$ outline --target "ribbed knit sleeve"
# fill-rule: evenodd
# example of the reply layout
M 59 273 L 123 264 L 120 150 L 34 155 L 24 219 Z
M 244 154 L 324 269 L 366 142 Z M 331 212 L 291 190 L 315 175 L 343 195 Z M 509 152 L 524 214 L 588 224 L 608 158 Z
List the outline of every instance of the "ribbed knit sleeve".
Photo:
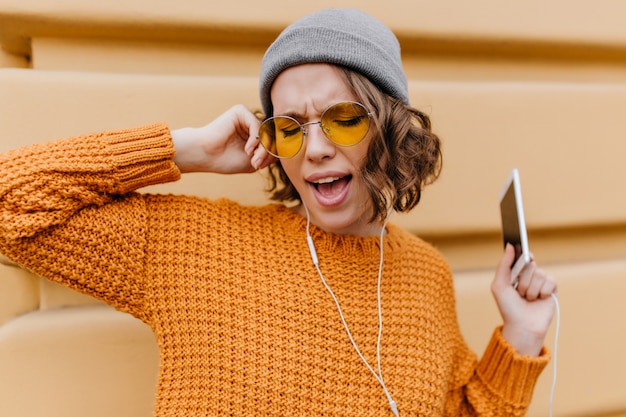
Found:
M 25 267 L 43 276 L 99 298 L 121 309 L 140 316 L 139 306 L 142 301 L 142 275 L 146 217 L 143 199 L 132 191 L 145 186 L 175 180 L 181 176 L 173 161 L 174 149 L 167 126 L 162 123 L 143 127 L 75 137 L 26 147 L 0 155 L 0 252 Z
M 153 184 L 176 180 L 181 176 L 172 159 L 174 151 L 167 126 L 159 124 L 144 127 L 76 137 L 43 144 L 37 144 L 0 155 L 0 232 L 4 238 L 17 238 L 31 236 L 43 229 L 62 223 L 83 207 L 106 204 L 116 196 Z
M 549 360 L 549 356 L 546 350 L 542 349 L 539 357 L 520 356 L 501 334 L 501 328 L 497 328 L 494 333 L 477 367 L 475 376 L 467 388 L 467 397 L 479 415 L 524 416 L 531 400 L 536 382 Z

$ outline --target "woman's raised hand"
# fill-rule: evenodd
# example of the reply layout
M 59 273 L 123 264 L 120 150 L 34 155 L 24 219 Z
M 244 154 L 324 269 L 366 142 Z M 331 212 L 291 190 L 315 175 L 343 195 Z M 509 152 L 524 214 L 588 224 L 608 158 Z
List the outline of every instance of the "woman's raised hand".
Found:
M 256 138 L 260 122 L 254 114 L 243 105 L 236 105 L 205 126 L 198 128 L 184 128 L 171 131 L 176 153 L 173 161 L 183 173 L 190 172 L 208 172 L 228 174 L 252 172 L 265 167 L 276 160 L 268 154 Z
M 537 356 L 539 354 L 555 311 L 555 303 L 551 296 L 557 292 L 557 286 L 555 280 L 542 269 L 537 266 L 534 260 L 522 270 L 518 279 L 518 284 L 515 288 L 511 284 L 511 268 L 514 258 L 514 248 L 508 244 L 496 270 L 495 278 L 492 283 L 491 288 L 503 320 L 502 336 L 521 354 Z

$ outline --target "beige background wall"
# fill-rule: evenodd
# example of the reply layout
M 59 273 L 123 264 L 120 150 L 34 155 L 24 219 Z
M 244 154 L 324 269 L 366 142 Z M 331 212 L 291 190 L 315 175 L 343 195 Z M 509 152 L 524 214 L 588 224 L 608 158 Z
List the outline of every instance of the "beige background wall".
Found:
M 359 6 L 389 24 L 400 38 L 413 104 L 428 113 L 444 142 L 444 171 L 439 181 L 425 191 L 421 205 L 412 213 L 393 220 L 436 244 L 449 259 L 455 273 L 459 295 L 459 319 L 470 344 L 480 353 L 498 319 L 489 295 L 489 280 L 500 253 L 497 195 L 511 167 L 520 168 L 532 249 L 539 261 L 559 280 L 563 316 L 559 352 L 559 370 L 554 409 L 559 416 L 626 414 L 626 362 L 622 353 L 625 343 L 626 239 L 626 3 L 616 0 L 591 3 L 578 0 L 507 2 L 488 0 L 467 2 L 459 0 L 317 1 L 265 1 L 235 0 L 213 4 L 201 0 L 158 1 L 0 0 L 0 150 L 58 137 L 163 120 L 175 127 L 202 125 L 236 102 L 258 109 L 257 76 L 263 51 L 281 29 L 296 18 L 324 6 Z M 150 191 L 186 192 L 213 197 L 225 195 L 245 203 L 264 202 L 262 175 L 226 177 L 190 174 L 179 183 L 155 188 Z M 530 415 L 546 416 L 552 371 L 550 367 L 538 385 Z M 555 343 L 551 332 L 548 347 Z

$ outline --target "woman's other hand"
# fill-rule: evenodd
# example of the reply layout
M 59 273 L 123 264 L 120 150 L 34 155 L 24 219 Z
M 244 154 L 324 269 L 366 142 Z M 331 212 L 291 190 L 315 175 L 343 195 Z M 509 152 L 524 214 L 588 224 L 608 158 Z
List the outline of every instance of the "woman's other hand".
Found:
M 551 296 L 557 292 L 557 286 L 556 281 L 542 269 L 537 266 L 534 259 L 523 269 L 518 278 L 518 284 L 515 288 L 511 283 L 511 269 L 514 259 L 514 250 L 511 245 L 507 245 L 496 271 L 496 275 L 492 283 L 491 288 L 503 320 L 502 335 L 520 354 L 538 356 L 541 350 L 555 310 L 555 303 Z

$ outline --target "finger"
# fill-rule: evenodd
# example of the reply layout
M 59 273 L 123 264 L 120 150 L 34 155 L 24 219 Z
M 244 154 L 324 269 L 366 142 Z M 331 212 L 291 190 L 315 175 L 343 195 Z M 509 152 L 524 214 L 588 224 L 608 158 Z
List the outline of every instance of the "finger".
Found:
M 527 297 L 527 294 L 531 286 L 532 281 L 537 267 L 536 263 L 533 261 L 527 265 L 523 268 L 518 277 L 518 281 L 517 290 L 521 297 Z
M 248 129 L 248 136 L 244 147 L 244 151 L 251 156 L 259 149 L 264 149 L 260 142 L 258 135 L 258 119 L 257 122 L 252 122 Z
M 266 157 L 262 159 L 262 160 L 258 168 L 259 169 L 265 168 L 266 167 L 276 162 L 277 160 L 277 158 L 271 155 L 266 153 Z
M 513 263 L 514 257 L 514 249 L 512 245 L 506 244 L 504 252 L 496 268 L 496 274 L 494 280 L 492 284 L 492 289 L 495 290 L 502 288 L 506 286 L 510 286 L 511 274 L 511 267 Z
M 548 275 L 540 291 L 539 298 L 543 299 L 548 298 L 553 294 L 557 294 L 558 290 L 557 284 L 555 279 L 552 276 Z
M 525 297 L 528 301 L 534 301 L 539 298 L 543 287 L 547 280 L 547 276 L 543 270 L 539 268 L 536 268 L 535 271 L 530 278 L 530 281 L 526 290 Z
M 229 112 L 234 118 L 233 122 L 237 133 L 241 138 L 245 140 L 244 151 L 249 155 L 251 155 L 258 145 L 258 140 L 257 138 L 260 122 L 256 116 L 244 105 L 239 104 L 232 107 Z
M 260 146 L 255 149 L 251 158 L 251 163 L 257 170 L 264 168 L 268 166 L 272 163 L 276 161 L 276 158 L 271 155 L 261 146 Z
M 259 141 L 257 137 L 255 137 L 249 136 L 244 145 L 244 152 L 248 155 L 252 157 L 254 153 L 259 146 Z

